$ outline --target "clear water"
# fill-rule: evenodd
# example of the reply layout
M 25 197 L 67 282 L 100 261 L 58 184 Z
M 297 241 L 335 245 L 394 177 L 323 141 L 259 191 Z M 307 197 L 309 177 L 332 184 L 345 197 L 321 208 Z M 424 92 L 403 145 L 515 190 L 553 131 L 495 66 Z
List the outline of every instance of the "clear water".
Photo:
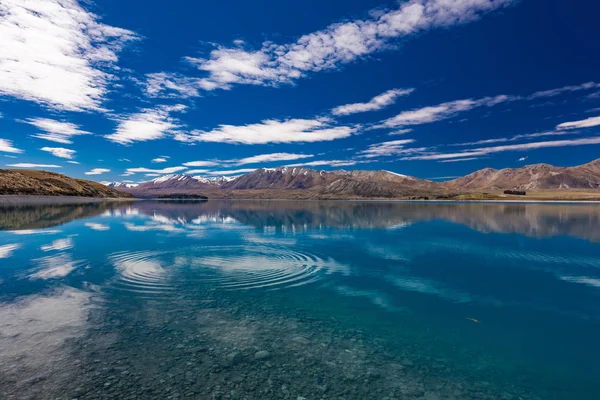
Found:
M 205 202 L 143 202 L 124 204 L 5 206 L 0 210 L 0 396 L 4 399 L 389 399 L 600 399 L 600 206 L 556 204 L 460 204 L 356 202 L 213 201 Z

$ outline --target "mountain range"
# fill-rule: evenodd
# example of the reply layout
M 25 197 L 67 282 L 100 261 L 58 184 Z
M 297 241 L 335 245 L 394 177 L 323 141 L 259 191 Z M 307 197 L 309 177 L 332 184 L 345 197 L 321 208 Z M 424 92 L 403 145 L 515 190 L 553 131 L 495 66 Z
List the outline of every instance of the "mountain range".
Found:
M 109 186 L 142 198 L 154 197 L 170 194 L 202 194 L 214 198 L 321 198 L 456 198 L 486 193 L 491 197 L 501 194 L 505 190 L 533 191 L 538 192 L 558 191 L 564 193 L 575 191 L 600 191 L 600 159 L 583 165 L 572 167 L 558 167 L 547 164 L 537 164 L 516 168 L 497 169 L 486 168 L 453 180 L 440 182 L 412 177 L 384 170 L 375 171 L 361 170 L 348 171 L 344 170 L 327 171 L 302 168 L 281 167 L 277 168 L 260 168 L 235 178 L 227 177 L 210 178 L 180 174 L 165 175 L 134 187 L 113 182 Z
M 96 182 L 72 178 L 52 172 L 29 170 L 0 170 L 0 195 L 40 195 L 96 197 L 107 198 L 132 197 L 147 198 L 183 195 L 196 195 L 211 198 L 316 199 L 383 199 L 387 198 L 408 199 L 491 199 L 521 197 L 502 193 L 506 190 L 526 192 L 529 197 L 532 192 L 540 199 L 600 199 L 600 159 L 574 167 L 558 167 L 547 164 L 537 164 L 516 168 L 497 169 L 486 168 L 453 180 L 441 182 L 417 178 L 383 170 L 376 171 L 364 170 L 345 171 L 341 170 L 327 171 L 295 167 L 261 168 L 237 177 L 207 177 L 178 174 L 165 175 L 139 184 L 120 182 Z

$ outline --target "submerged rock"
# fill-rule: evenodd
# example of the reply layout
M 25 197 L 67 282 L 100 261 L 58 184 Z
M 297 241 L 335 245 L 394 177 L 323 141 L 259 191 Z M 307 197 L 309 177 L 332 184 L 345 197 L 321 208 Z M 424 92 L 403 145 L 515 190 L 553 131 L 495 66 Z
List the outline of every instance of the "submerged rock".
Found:
M 262 350 L 255 353 L 255 359 L 257 360 L 261 360 L 266 359 L 270 357 L 270 353 L 269 352 L 265 350 Z

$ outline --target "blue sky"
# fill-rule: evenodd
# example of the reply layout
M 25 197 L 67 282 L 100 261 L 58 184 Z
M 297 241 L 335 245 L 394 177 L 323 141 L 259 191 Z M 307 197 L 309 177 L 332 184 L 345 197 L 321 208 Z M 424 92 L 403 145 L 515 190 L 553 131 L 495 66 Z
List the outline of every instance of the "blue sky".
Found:
M 8 168 L 39 168 L 95 180 L 142 181 L 171 172 L 210 176 L 239 174 L 260 167 L 303 165 L 320 169 L 385 169 L 422 178 L 456 177 L 484 167 L 504 168 L 542 162 L 566 166 L 584 163 L 600 157 L 600 28 L 596 20 L 600 4 L 591 0 L 494 0 L 324 1 L 285 2 L 272 0 L 216 2 L 139 0 L 86 2 L 73 0 L 2 0 L 0 8 L 0 166 Z

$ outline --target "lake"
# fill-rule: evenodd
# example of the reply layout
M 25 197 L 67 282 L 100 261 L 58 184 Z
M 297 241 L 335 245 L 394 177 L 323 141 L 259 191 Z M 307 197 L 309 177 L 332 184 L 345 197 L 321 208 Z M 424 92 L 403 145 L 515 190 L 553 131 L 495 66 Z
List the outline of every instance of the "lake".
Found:
M 600 399 L 600 204 L 530 204 L 292 201 L 125 202 L 0 206 L 0 398 L 5 399 L 388 399 Z

